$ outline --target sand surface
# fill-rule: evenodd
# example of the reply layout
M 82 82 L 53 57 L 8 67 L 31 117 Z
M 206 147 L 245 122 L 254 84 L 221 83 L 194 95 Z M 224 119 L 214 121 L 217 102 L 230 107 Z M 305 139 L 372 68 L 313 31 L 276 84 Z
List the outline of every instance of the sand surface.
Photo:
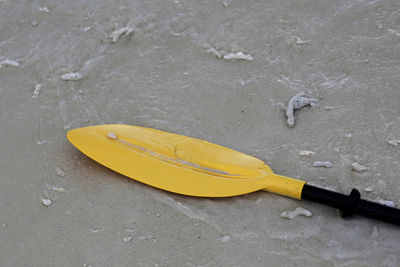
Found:
M 334 209 L 309 202 L 301 202 L 264 192 L 223 199 L 206 199 L 181 196 L 152 188 L 113 172 L 87 158 L 71 145 L 66 138 L 67 130 L 83 126 L 111 123 L 121 123 L 150 127 L 208 140 L 255 156 L 267 162 L 275 172 L 345 193 L 356 187 L 369 200 L 388 200 L 400 207 L 400 147 L 387 142 L 400 139 L 400 2 L 395 0 L 321 1 L 208 1 L 92 1 L 0 0 L 0 94 L 0 266 L 296 266 L 400 266 L 400 227 L 359 217 L 344 221 Z M 295 128 L 287 128 L 285 113 L 287 102 L 300 91 L 319 99 L 318 105 L 297 112 Z M 299 216 L 291 220 L 280 218 L 284 211 L 294 211 L 298 206 L 313 212 L 313 217 Z M 334 165 L 330 168 L 312 167 L 314 161 L 329 161 Z M 360 173 L 351 169 L 355 162 L 368 168 Z M 299 155 L 299 151 L 314 151 L 314 156 Z

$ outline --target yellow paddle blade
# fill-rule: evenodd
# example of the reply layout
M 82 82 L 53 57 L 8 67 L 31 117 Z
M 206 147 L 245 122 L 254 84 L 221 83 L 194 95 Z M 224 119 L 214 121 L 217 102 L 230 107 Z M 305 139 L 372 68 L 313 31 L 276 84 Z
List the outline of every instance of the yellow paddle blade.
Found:
M 294 179 L 283 177 L 273 174 L 272 170 L 263 161 L 240 152 L 201 140 L 148 128 L 126 125 L 98 125 L 71 130 L 67 135 L 70 142 L 86 155 L 103 165 L 126 176 L 152 186 L 176 193 L 194 196 L 211 197 L 224 197 L 245 194 L 262 189 L 278 191 L 276 184 L 284 184 L 283 192 L 276 192 L 300 199 L 299 185 Z

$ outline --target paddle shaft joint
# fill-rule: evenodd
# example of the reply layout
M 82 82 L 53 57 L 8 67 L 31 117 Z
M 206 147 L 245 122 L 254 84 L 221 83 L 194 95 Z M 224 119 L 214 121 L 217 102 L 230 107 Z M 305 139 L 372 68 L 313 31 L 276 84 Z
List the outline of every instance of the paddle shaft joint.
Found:
M 400 209 L 395 208 L 380 204 L 361 199 L 359 190 L 353 189 L 349 195 L 346 195 L 325 189 L 319 188 L 311 185 L 305 184 L 302 190 L 301 198 L 330 206 L 339 209 L 342 213 L 342 217 L 348 217 L 355 214 L 376 219 L 395 224 L 400 225 Z

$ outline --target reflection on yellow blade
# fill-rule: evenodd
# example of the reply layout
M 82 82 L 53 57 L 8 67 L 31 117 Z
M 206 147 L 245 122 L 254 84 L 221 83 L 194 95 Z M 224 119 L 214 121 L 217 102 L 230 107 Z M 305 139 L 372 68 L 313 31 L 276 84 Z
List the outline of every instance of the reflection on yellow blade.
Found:
M 71 130 L 67 135 L 70 142 L 86 155 L 105 166 L 128 177 L 158 188 L 177 193 L 186 195 L 208 197 L 224 197 L 244 194 L 263 189 L 299 199 L 304 182 L 273 174 L 272 170 L 263 161 L 240 152 L 201 140 L 148 128 L 126 125 L 98 125 Z

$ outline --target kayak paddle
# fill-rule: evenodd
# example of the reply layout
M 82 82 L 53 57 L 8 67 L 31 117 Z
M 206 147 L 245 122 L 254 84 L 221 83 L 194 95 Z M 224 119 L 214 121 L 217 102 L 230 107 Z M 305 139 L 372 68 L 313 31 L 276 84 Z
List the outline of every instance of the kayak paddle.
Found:
M 72 144 L 89 157 L 103 165 L 121 174 L 146 184 L 165 190 L 184 195 L 203 197 L 229 197 L 263 190 L 297 199 L 305 199 L 328 205 L 341 210 L 344 217 L 356 214 L 400 225 L 400 210 L 387 206 L 361 199 L 359 191 L 354 189 L 347 195 L 309 185 L 303 181 L 275 174 L 268 165 L 258 159 L 243 153 L 202 140 L 144 127 L 125 125 L 98 125 L 75 129 L 68 132 L 67 137 Z

